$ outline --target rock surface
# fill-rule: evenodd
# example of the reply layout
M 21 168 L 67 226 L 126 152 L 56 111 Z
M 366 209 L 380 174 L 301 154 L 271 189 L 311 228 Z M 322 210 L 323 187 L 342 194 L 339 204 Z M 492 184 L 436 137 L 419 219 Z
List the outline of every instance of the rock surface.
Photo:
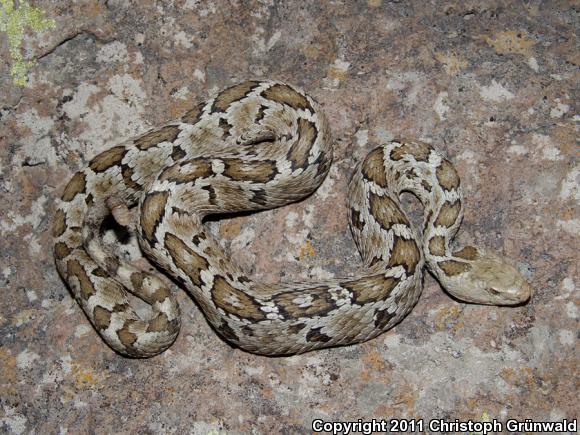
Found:
M 368 0 L 364 2 L 197 1 L 87 2 L 33 2 L 56 22 L 56 27 L 40 34 L 27 33 L 23 47 L 26 58 L 35 58 L 26 87 L 13 85 L 8 62 L 0 63 L 0 202 L 0 287 L 0 430 L 10 433 L 284 433 L 312 433 L 311 421 L 406 418 L 558 420 L 577 417 L 579 261 L 577 106 L 579 57 L 575 32 L 578 27 L 578 2 L 442 2 Z M 377 144 L 401 135 L 437 144 L 457 166 L 465 189 L 467 210 L 459 241 L 483 244 L 510 257 L 536 290 L 532 302 L 519 308 L 484 307 L 461 304 L 449 298 L 429 276 L 419 305 L 399 326 L 376 339 L 360 345 L 285 358 L 264 358 L 233 349 L 211 330 L 196 305 L 183 291 L 178 295 L 185 316 L 181 333 L 171 350 L 150 360 L 128 360 L 111 351 L 92 329 L 54 269 L 49 229 L 55 202 L 69 176 L 96 153 L 179 114 L 217 90 L 249 77 L 271 77 L 300 85 L 324 106 L 336 139 L 335 163 L 322 187 L 308 200 L 284 208 L 211 224 L 214 231 L 254 278 L 266 281 L 306 279 L 344 275 L 360 262 L 346 223 L 345 188 L 355 163 Z M 0 56 L 10 61 L 6 34 L 0 34 Z

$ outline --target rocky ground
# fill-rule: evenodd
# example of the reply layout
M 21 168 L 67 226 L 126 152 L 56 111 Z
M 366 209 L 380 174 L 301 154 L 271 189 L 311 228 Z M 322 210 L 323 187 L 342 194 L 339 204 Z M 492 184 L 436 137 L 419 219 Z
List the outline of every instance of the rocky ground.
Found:
M 262 433 L 312 433 L 311 421 L 405 418 L 558 420 L 577 417 L 579 260 L 577 105 L 578 95 L 578 1 L 473 1 L 441 2 L 372 0 L 355 2 L 199 1 L 85 1 L 73 2 L 33 1 L 55 24 L 41 33 L 27 27 L 19 52 L 37 62 L 27 68 L 28 83 L 19 87 L 9 72 L 15 60 L 8 43 L 19 27 L 0 27 L 0 99 L 0 287 L 0 431 L 11 433 Z M 171 350 L 149 360 L 129 360 L 114 353 L 96 335 L 55 270 L 49 229 L 55 202 L 70 175 L 100 151 L 178 115 L 217 90 L 248 77 L 271 77 L 300 85 L 323 104 L 335 138 L 335 163 L 322 187 L 308 200 L 284 208 L 211 224 L 214 231 L 254 278 L 266 281 L 305 279 L 345 275 L 360 263 L 347 226 L 345 200 L 347 182 L 355 163 L 377 144 L 399 136 L 419 139 L 439 146 L 457 166 L 466 194 L 467 211 L 459 241 L 487 245 L 510 258 L 535 288 L 532 302 L 516 309 L 465 305 L 448 298 L 431 277 L 426 278 L 424 294 L 415 310 L 393 330 L 365 344 L 286 358 L 258 357 L 230 347 L 211 330 L 194 302 L 183 291 L 178 293 L 184 316 L 182 332 Z

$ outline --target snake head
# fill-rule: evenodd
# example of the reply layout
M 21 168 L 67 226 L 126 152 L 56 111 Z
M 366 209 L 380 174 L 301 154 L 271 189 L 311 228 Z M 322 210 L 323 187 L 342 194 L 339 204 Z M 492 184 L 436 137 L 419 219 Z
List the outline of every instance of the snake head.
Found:
M 478 249 L 477 257 L 469 262 L 470 269 L 455 278 L 447 279 L 444 286 L 452 295 L 464 301 L 478 304 L 507 306 L 521 304 L 529 300 L 532 294 L 532 290 L 530 286 L 516 268 L 506 262 L 503 258 L 496 254 Z

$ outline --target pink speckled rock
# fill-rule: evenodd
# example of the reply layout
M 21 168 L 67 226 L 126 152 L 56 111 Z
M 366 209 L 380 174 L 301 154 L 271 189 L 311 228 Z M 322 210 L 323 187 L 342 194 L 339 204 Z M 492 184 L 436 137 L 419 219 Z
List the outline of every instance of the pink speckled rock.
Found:
M 571 2 L 466 1 L 444 6 L 440 2 L 371 0 L 364 2 L 191 1 L 167 2 L 52 2 L 44 0 L 33 3 L 56 20 L 56 28 L 39 35 L 27 34 L 24 55 L 39 60 L 30 70 L 28 86 L 20 88 L 11 83 L 8 63 L 0 63 L 0 86 L 3 96 L 0 111 L 0 288 L 0 431 L 11 433 L 312 433 L 311 420 L 350 420 L 378 418 L 520 419 L 551 420 L 577 418 L 578 322 L 579 238 L 577 114 L 578 86 L 577 14 Z M 327 350 L 289 358 L 263 358 L 231 348 L 212 331 L 189 296 L 179 293 L 185 323 L 173 348 L 151 360 L 127 360 L 110 350 L 92 329 L 54 269 L 49 230 L 54 201 L 69 176 L 96 153 L 179 114 L 218 89 L 248 77 L 269 77 L 299 84 L 325 107 L 336 141 L 335 163 L 322 187 L 306 201 L 284 208 L 211 224 L 212 229 L 253 277 L 266 281 L 342 276 L 360 262 L 348 230 L 345 205 L 346 186 L 355 163 L 376 145 L 399 135 L 437 144 L 457 166 L 465 190 L 467 209 L 460 241 L 481 243 L 509 256 L 534 286 L 534 299 L 518 309 L 463 305 L 446 296 L 430 276 L 416 310 L 393 330 L 363 345 Z M 0 33 L 0 54 L 9 61 L 7 37 Z M 407 208 L 420 220 L 415 201 Z

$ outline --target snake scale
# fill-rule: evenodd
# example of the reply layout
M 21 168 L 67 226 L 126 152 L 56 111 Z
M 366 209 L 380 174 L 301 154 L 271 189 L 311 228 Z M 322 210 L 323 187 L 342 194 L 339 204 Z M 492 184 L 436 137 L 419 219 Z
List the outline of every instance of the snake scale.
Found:
M 452 164 L 430 145 L 414 141 L 393 141 L 372 150 L 356 168 L 349 185 L 348 210 L 351 230 L 365 267 L 358 275 L 318 282 L 262 284 L 249 279 L 205 228 L 203 219 L 209 215 L 268 209 L 297 201 L 313 192 L 327 175 L 332 159 L 331 139 L 328 124 L 318 103 L 297 88 L 278 81 L 246 81 L 231 87 L 191 109 L 179 119 L 98 154 L 66 184 L 53 221 L 54 251 L 57 268 L 95 329 L 114 350 L 129 357 L 149 357 L 164 351 L 173 343 L 180 329 L 180 308 L 165 279 L 118 256 L 103 242 L 102 223 L 111 217 L 134 232 L 145 255 L 192 294 L 211 325 L 228 342 L 250 352 L 268 355 L 284 355 L 367 341 L 394 326 L 411 311 L 421 294 L 424 265 L 450 294 L 467 302 L 501 305 L 517 305 L 528 300 L 532 291 L 516 269 L 494 254 L 472 245 L 455 251 L 451 244 L 463 215 L 460 180 Z M 426 210 L 422 230 L 416 230 L 400 207 L 399 197 L 402 192 L 414 193 Z M 135 295 L 150 307 L 149 315 L 138 314 L 127 293 Z

